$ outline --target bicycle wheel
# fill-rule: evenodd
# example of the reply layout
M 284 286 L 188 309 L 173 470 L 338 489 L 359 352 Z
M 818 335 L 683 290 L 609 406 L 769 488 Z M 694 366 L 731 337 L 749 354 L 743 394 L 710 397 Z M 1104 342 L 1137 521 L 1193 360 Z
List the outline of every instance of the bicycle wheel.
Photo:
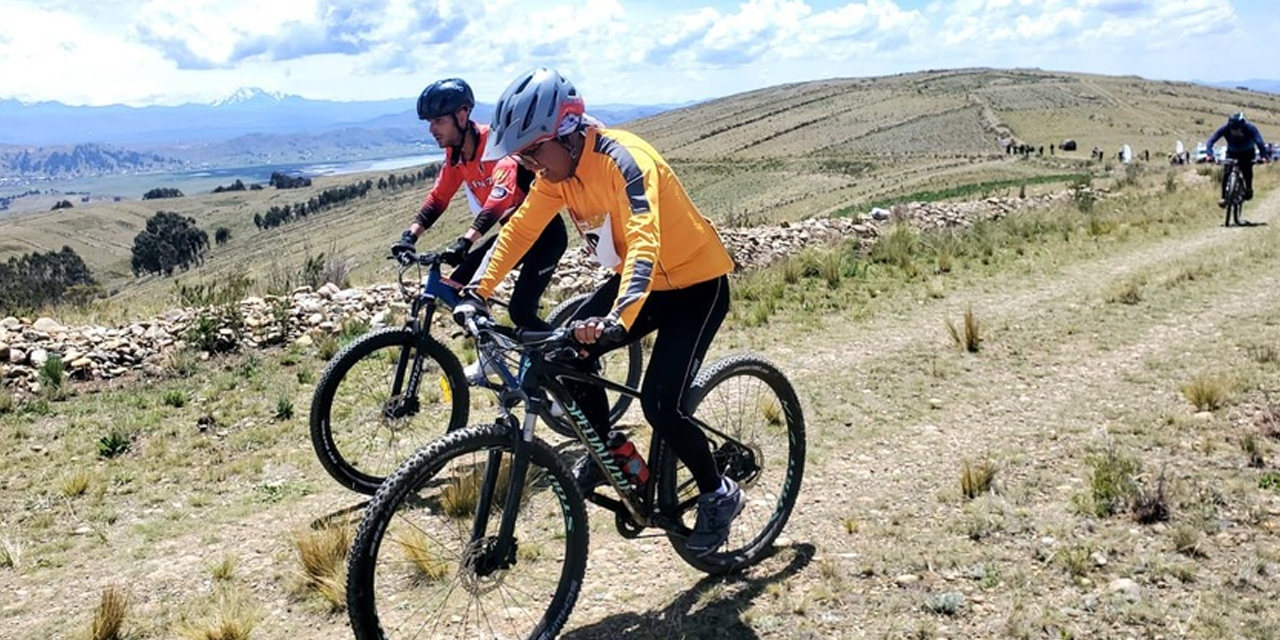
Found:
M 1236 226 L 1240 226 L 1240 216 L 1243 200 L 1243 192 L 1242 177 L 1237 170 L 1233 167 L 1227 177 L 1226 187 L 1224 191 L 1227 205 L 1226 210 L 1226 219 L 1225 226 L 1231 226 L 1233 221 Z
M 605 354 L 600 359 L 601 375 L 614 381 L 633 388 L 638 387 L 643 371 L 643 346 L 639 340 L 622 349 L 616 349 Z M 591 294 L 587 293 L 574 296 L 560 303 L 548 315 L 548 323 L 556 327 L 562 326 L 568 322 Z M 611 424 L 615 424 L 624 416 L 632 401 L 632 397 L 614 392 L 606 392 L 609 398 L 610 410 L 609 420 Z M 558 433 L 570 437 L 574 436 L 572 431 L 559 424 L 550 424 L 551 428 Z
M 457 356 L 429 335 L 423 343 L 418 389 L 409 392 L 409 375 L 417 349 L 417 340 L 409 328 L 383 328 L 366 334 L 339 352 L 329 363 L 314 392 L 309 420 L 312 444 L 323 467 L 340 484 L 359 493 L 373 495 L 385 477 L 417 449 L 438 436 L 466 425 L 469 409 L 469 388 Z
M 694 416 L 707 426 L 714 458 L 721 473 L 734 479 L 744 492 L 746 503 L 740 515 L 734 520 L 727 542 L 717 552 L 699 558 L 685 548 L 685 538 L 674 534 L 668 536 L 678 554 L 693 567 L 711 574 L 721 574 L 745 568 L 761 559 L 785 526 L 798 497 L 804 470 L 806 441 L 802 408 L 792 385 L 774 365 L 757 356 L 746 354 L 720 359 L 701 371 L 692 385 Z M 664 443 L 660 458 L 659 502 L 666 508 L 673 508 L 685 526 L 694 527 L 698 486 L 685 468 Z
M 508 564 L 493 551 L 510 480 L 513 434 L 508 428 L 493 424 L 465 429 L 440 438 L 405 462 L 370 501 L 348 558 L 347 598 L 349 618 L 357 640 L 552 638 L 561 630 L 574 606 L 586 568 L 588 537 L 585 504 L 570 474 L 548 444 L 537 439 L 526 445 L 531 455 L 516 519 L 514 561 Z M 485 529 L 473 536 L 482 481 L 493 464 L 498 465 L 495 494 Z

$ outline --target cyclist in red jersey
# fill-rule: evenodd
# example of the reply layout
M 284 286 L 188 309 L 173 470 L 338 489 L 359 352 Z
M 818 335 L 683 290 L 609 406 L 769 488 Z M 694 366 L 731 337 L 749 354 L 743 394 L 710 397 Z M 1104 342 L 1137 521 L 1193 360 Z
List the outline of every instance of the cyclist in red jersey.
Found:
M 496 233 L 477 246 L 472 246 L 496 224 L 502 224 L 524 201 L 535 174 L 508 157 L 485 161 L 481 158 L 489 133 L 489 127 L 469 120 L 475 104 L 472 90 L 466 82 L 456 77 L 429 84 L 417 100 L 418 119 L 428 121 L 431 135 L 445 151 L 445 158 L 435 183 L 409 227 L 391 249 L 393 256 L 414 252 L 417 238 L 437 221 L 461 186 L 464 190 L 475 219 L 469 229 L 440 252 L 443 261 L 457 266 L 450 276 L 453 280 L 468 283 L 484 263 L 497 237 Z M 509 314 L 513 323 L 519 326 L 545 330 L 551 328 L 538 315 L 538 302 L 567 246 L 567 234 L 562 220 L 557 219 L 547 226 L 521 261 L 520 273 L 509 302 Z

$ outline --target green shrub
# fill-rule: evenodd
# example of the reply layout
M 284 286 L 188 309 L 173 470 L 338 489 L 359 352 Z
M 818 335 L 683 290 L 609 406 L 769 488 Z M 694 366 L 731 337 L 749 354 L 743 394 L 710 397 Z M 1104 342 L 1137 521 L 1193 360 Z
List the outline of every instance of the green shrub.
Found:
M 114 429 L 106 435 L 100 438 L 98 442 L 98 450 L 99 456 L 108 459 L 117 457 L 127 452 L 131 446 L 131 436 L 122 432 Z
M 166 392 L 163 397 L 163 403 L 168 406 L 179 408 L 184 407 L 188 399 L 187 393 L 182 390 L 174 389 Z
M 286 396 L 282 396 L 277 399 L 276 408 L 274 416 L 277 420 L 287 420 L 292 418 L 294 414 L 294 405 L 291 399 Z
M 1100 517 L 1106 517 L 1126 510 L 1138 491 L 1137 476 L 1141 469 L 1138 459 L 1117 452 L 1114 448 L 1108 448 L 1105 452 L 1088 456 L 1085 463 L 1091 468 L 1089 483 L 1092 513 Z
M 42 385 L 56 389 L 61 388 L 65 379 L 66 369 L 66 365 L 60 355 L 52 354 L 48 358 L 40 367 L 38 377 Z

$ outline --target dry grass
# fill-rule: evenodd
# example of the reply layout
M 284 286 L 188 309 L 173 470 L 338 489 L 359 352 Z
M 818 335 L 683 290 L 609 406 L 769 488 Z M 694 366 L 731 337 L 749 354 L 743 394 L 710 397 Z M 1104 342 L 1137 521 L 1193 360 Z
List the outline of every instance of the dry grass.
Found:
M 947 325 L 948 332 L 954 344 L 963 351 L 975 354 L 979 352 L 983 341 L 979 321 L 973 312 L 972 308 L 968 308 L 964 314 L 962 328 L 956 326 L 951 320 L 947 320 Z
M 1183 395 L 1198 411 L 1214 411 L 1224 406 L 1230 394 L 1232 384 L 1226 377 L 1214 374 L 1199 374 L 1181 388 Z
M 68 498 L 73 498 L 85 494 L 91 486 L 93 479 L 93 475 L 90 471 L 83 469 L 77 469 L 72 471 L 63 477 L 59 485 L 60 494 Z
M 412 529 L 410 533 L 397 539 L 396 543 L 400 548 L 404 556 L 415 570 L 418 579 L 428 582 L 435 582 L 444 579 L 454 568 L 453 563 L 433 552 L 433 548 L 439 546 L 431 543 L 424 533 L 416 529 Z
M 120 588 L 115 586 L 108 586 L 102 592 L 98 606 L 95 610 L 89 633 L 90 640 L 121 640 L 125 637 L 123 633 L 123 627 L 129 608 L 129 595 Z
M 971 500 L 982 494 L 992 491 L 994 479 L 997 473 L 997 468 L 995 464 L 989 461 L 982 461 L 975 464 L 966 459 L 962 463 L 960 479 L 961 494 L 967 499 Z
M 754 636 L 798 640 L 849 636 L 982 638 L 1119 637 L 1232 637 L 1241 629 L 1271 629 L 1279 621 L 1269 599 L 1277 585 L 1270 505 L 1278 494 L 1276 476 L 1246 468 L 1238 443 L 1247 402 L 1262 406 L 1261 390 L 1277 388 L 1277 367 L 1240 353 L 1239 335 L 1256 344 L 1280 344 L 1275 280 L 1280 257 L 1240 252 L 1244 244 L 1275 245 L 1266 228 L 1221 245 L 1194 212 L 1213 209 L 1208 188 L 1180 188 L 1175 199 L 1141 196 L 1141 181 L 1119 202 L 1100 197 L 1093 215 L 1109 217 L 1112 236 L 1090 237 L 1074 206 L 1052 210 L 1053 234 L 1019 246 L 997 244 L 980 259 L 957 248 L 951 271 L 936 275 L 929 255 L 918 262 L 947 297 L 926 296 L 924 280 L 889 267 L 845 277 L 834 290 L 814 276 L 771 277 L 787 297 L 774 303 L 767 331 L 726 323 L 708 358 L 738 350 L 760 351 L 779 363 L 800 391 L 810 432 L 805 487 L 778 554 L 732 579 L 701 579 L 659 539 L 629 541 L 615 535 L 607 518 L 592 517 L 592 562 L 583 593 L 616 592 L 617 576 L 596 568 L 620 560 L 648 569 L 621 617 L 585 598 L 574 612 L 566 635 L 605 636 L 616 621 L 634 625 L 636 638 Z M 145 637 L 186 636 L 203 640 L 344 637 L 346 619 L 324 607 L 299 606 L 286 576 L 296 567 L 290 527 L 357 505 L 361 499 L 328 480 L 307 445 L 304 420 L 271 421 L 276 399 L 288 394 L 301 414 L 310 390 L 295 373 L 317 362 L 310 350 L 281 374 L 276 352 L 264 350 L 260 370 L 248 379 L 230 370 L 240 355 L 193 364 L 186 407 L 164 407 L 155 388 L 139 393 L 125 384 L 0 415 L 6 469 L 0 500 L 0 536 L 21 536 L 23 554 L 0 580 L 39 586 L 23 609 L 6 609 L 24 637 L 78 637 L 95 587 L 74 579 L 85 567 L 102 576 L 132 577 L 136 566 L 154 567 L 178 607 L 207 596 L 211 572 L 188 549 L 233 549 L 245 559 L 231 579 L 212 582 L 218 591 L 249 583 L 272 613 L 266 622 L 224 608 L 197 625 L 169 625 L 160 611 Z M 1072 494 L 1093 496 L 1085 459 L 1102 433 L 1155 469 L 1166 463 L 1193 500 L 1174 501 L 1170 526 L 1137 527 L 1131 519 L 1069 509 Z M 1100 305 L 1111 274 L 1160 273 L 1217 251 L 1233 266 L 1171 286 L 1145 286 L 1143 305 Z M 1221 414 L 1192 417 L 1178 390 L 1192 372 L 1228 369 L 1249 381 Z M 970 301 L 1000 341 L 985 343 L 982 358 L 966 357 L 939 339 L 937 320 L 955 313 L 955 300 Z M 958 460 L 1000 459 L 999 492 L 957 501 Z M 75 465 L 94 466 L 108 499 L 63 501 L 57 492 L 59 474 Z M 108 460 L 95 459 L 95 440 L 119 424 L 134 440 L 129 452 Z M 1143 587 L 1141 602 L 1123 602 L 1106 592 L 1109 581 L 1130 575 Z M 931 597 L 956 592 L 973 604 L 953 616 L 929 610 Z M 883 187 L 870 185 L 830 197 L 851 202 Z M 1173 530 L 1185 524 L 1199 547 L 1176 544 Z M 295 487 L 266 502 L 255 487 Z M 98 536 L 70 534 L 84 524 L 108 537 L 109 553 Z M 1091 567 L 1087 549 L 1105 553 L 1108 565 Z M 440 563 L 425 555 L 426 576 L 440 574 Z M 1061 561 L 1041 549 L 1069 549 Z M 300 236 L 281 232 L 278 242 L 296 242 Z M 929 173 L 911 158 L 900 166 Z M 369 247 L 387 239 L 370 231 Z M 735 297 L 734 313 L 750 306 Z M 217 416 L 205 430 L 196 420 Z M 906 574 L 920 581 L 895 585 Z
M 354 530 L 348 524 L 305 531 L 295 537 L 294 544 L 302 569 L 304 588 L 321 596 L 332 610 L 342 610 L 346 605 L 346 560 L 354 535 Z
M 182 637 L 188 640 L 249 640 L 254 637 L 253 632 L 260 622 L 261 616 L 256 607 L 248 603 L 247 598 L 237 592 L 228 590 L 219 590 L 216 596 L 216 601 L 210 611 L 192 620 L 181 621 L 175 627 L 175 631 Z

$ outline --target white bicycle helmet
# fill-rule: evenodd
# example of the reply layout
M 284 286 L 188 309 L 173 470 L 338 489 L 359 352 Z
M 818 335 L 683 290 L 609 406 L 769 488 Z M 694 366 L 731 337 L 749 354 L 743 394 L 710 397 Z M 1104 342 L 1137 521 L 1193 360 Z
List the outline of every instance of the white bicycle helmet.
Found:
M 554 69 L 537 68 L 521 75 L 505 90 L 498 101 L 483 157 L 486 162 L 517 153 L 530 146 L 563 134 L 559 130 L 567 115 L 581 116 L 585 109 L 584 101 L 572 84 Z

